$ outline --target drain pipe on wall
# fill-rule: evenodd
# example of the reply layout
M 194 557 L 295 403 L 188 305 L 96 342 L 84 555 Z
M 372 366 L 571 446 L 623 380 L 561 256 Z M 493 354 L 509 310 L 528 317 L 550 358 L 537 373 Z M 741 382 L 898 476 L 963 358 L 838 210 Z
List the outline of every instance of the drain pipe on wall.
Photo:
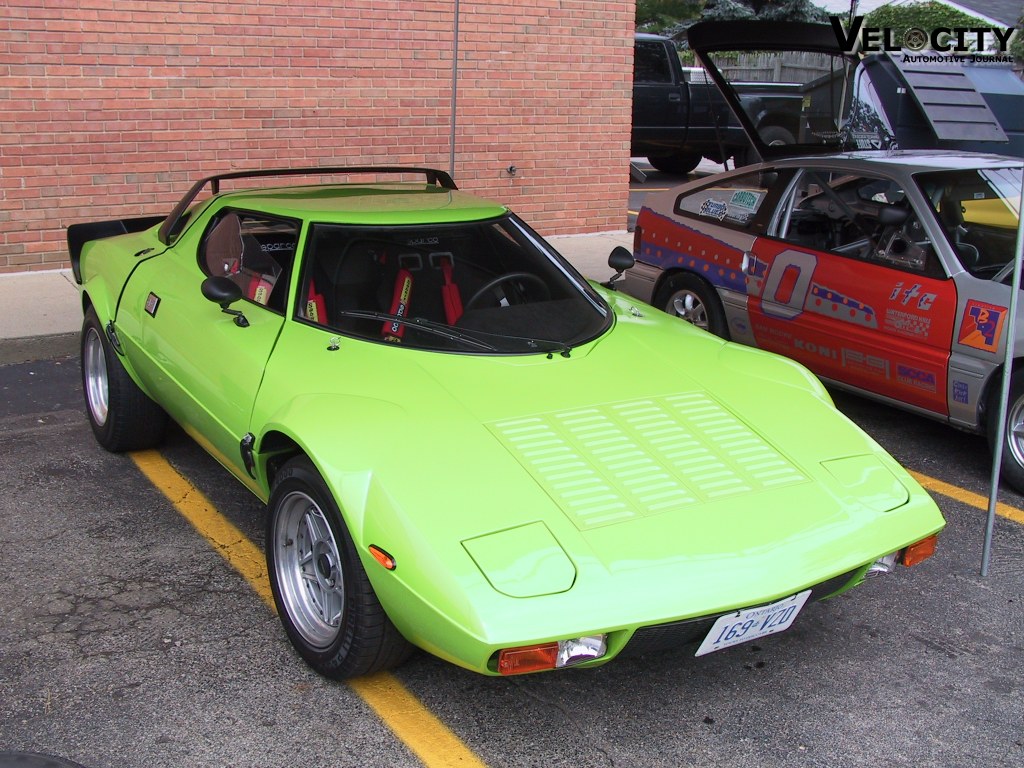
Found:
M 457 97 L 458 64 L 459 44 L 459 30 L 460 0 L 455 0 L 452 55 L 451 109 L 450 116 L 450 161 L 449 174 L 454 180 L 455 176 L 456 139 Z

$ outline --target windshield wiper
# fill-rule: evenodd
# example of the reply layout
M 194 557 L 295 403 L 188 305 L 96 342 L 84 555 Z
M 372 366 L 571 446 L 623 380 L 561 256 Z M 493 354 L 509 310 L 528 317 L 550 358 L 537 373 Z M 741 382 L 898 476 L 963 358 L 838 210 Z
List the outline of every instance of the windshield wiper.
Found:
M 439 336 L 487 351 L 499 351 L 494 346 L 474 337 L 455 330 L 449 326 L 417 317 L 405 317 L 383 312 L 368 310 L 340 310 L 334 314 L 341 317 L 386 321 L 391 321 L 435 334 Z

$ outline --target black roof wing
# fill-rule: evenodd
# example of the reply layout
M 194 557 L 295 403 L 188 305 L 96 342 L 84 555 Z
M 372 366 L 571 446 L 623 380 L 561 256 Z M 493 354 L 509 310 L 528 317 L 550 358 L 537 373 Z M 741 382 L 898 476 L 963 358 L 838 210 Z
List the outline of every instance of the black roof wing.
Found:
M 690 46 L 694 51 L 731 50 L 750 48 L 766 50 L 811 50 L 824 53 L 843 54 L 831 25 L 802 22 L 781 22 L 746 20 L 714 21 L 701 22 L 690 27 L 686 34 Z
M 185 213 L 202 190 L 209 184 L 213 196 L 220 192 L 221 181 L 242 179 L 296 176 L 367 174 L 397 175 L 402 174 L 421 174 L 425 176 L 427 184 L 435 185 L 443 189 L 454 190 L 458 189 L 450 175 L 444 171 L 422 167 L 382 166 L 355 166 L 353 167 L 319 167 L 284 169 L 269 169 L 232 172 L 206 177 L 196 182 L 166 218 L 158 233 L 159 239 L 166 246 L 180 233 L 185 221 Z

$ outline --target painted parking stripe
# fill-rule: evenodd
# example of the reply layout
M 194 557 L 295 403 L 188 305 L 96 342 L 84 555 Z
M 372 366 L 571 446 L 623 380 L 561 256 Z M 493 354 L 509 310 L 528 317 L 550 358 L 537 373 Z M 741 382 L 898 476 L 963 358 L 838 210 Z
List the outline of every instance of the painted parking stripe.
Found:
M 263 601 L 276 613 L 263 552 L 245 536 L 243 532 L 221 515 L 208 498 L 172 467 L 158 451 L 139 451 L 129 455 L 145 476 L 214 549 L 241 574 Z M 386 672 L 350 681 L 348 684 L 427 768 L 485 768 L 485 764 L 396 678 Z
M 911 470 L 907 471 L 926 489 L 982 510 L 988 511 L 989 498 Z M 996 513 L 1000 516 L 1024 525 L 1024 511 L 1002 502 L 997 502 Z

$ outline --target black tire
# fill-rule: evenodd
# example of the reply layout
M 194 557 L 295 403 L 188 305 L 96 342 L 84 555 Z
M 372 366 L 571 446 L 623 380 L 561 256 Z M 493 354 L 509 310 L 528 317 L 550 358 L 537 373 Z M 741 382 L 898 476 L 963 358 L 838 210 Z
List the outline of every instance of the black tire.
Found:
M 93 433 L 102 447 L 109 451 L 118 452 L 151 448 L 159 444 L 164 437 L 167 421 L 167 414 L 137 386 L 127 372 L 109 341 L 94 309 L 90 306 L 86 311 L 80 340 L 82 381 L 87 413 Z
M 795 143 L 795 137 L 789 130 L 781 126 L 773 125 L 767 125 L 759 128 L 758 133 L 761 140 L 765 145 L 774 146 L 791 145 Z
M 1018 492 L 1024 493 L 1024 367 L 1013 372 L 1011 376 L 1008 405 L 1006 411 L 1006 426 L 1002 448 L 1002 463 L 1001 478 Z M 999 395 L 1001 391 L 1002 378 L 1000 373 L 992 382 L 992 389 L 987 401 L 986 427 L 989 444 L 994 456 L 996 435 L 999 413 Z
M 701 153 L 681 152 L 673 155 L 651 156 L 648 157 L 648 162 L 656 169 L 662 172 L 677 175 L 686 175 L 695 169 L 702 159 Z
M 276 476 L 268 506 L 266 537 L 267 566 L 274 599 L 287 636 L 301 657 L 319 674 L 332 679 L 346 679 L 393 668 L 408 658 L 413 649 L 391 622 L 374 593 L 338 507 L 327 486 L 311 462 L 304 456 L 290 460 Z
M 654 302 L 655 306 L 669 314 L 676 316 L 728 341 L 729 335 L 724 309 L 715 289 L 706 280 L 692 273 L 679 273 L 669 277 L 658 291 Z

